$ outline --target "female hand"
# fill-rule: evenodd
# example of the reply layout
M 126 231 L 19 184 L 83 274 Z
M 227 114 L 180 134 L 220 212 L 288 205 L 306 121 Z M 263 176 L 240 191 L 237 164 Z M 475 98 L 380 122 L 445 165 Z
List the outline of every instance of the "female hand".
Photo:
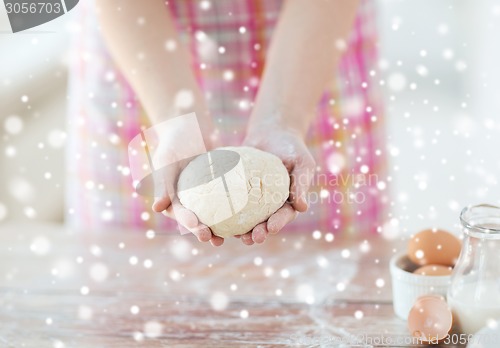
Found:
M 315 161 L 306 146 L 302 137 L 299 133 L 292 130 L 288 130 L 278 126 L 272 126 L 266 124 L 253 127 L 249 131 L 243 143 L 246 146 L 251 146 L 273 154 L 280 158 L 290 174 L 291 181 L 290 188 L 290 195 L 288 201 L 279 209 L 266 221 L 259 224 L 251 231 L 241 236 L 242 242 L 247 245 L 264 242 L 268 234 L 276 234 L 288 223 L 295 219 L 298 212 L 304 212 L 308 209 L 307 194 L 314 174 L 315 166 Z
M 223 244 L 224 239 L 213 234 L 209 227 L 201 223 L 193 212 L 182 205 L 177 196 L 176 189 L 178 177 L 183 169 L 187 165 L 188 161 L 178 161 L 176 158 L 179 152 L 179 146 L 183 146 L 183 151 L 187 145 L 183 134 L 186 133 L 178 129 L 174 129 L 171 131 L 168 130 L 158 135 L 159 139 L 159 145 L 153 156 L 153 163 L 158 164 L 157 168 L 162 168 L 159 177 L 155 178 L 157 187 L 161 187 L 160 192 L 160 196 L 156 197 L 152 207 L 153 211 L 164 214 L 164 215 L 177 221 L 181 230 L 184 229 L 194 234 L 200 242 L 206 242 L 210 241 L 212 245 L 219 246 Z M 212 136 L 204 136 L 204 144 L 207 151 L 211 150 L 217 146 L 217 142 Z M 175 163 L 167 166 L 163 165 L 166 163 Z M 188 149 L 187 153 L 196 152 Z M 185 130 L 189 132 L 193 130 Z

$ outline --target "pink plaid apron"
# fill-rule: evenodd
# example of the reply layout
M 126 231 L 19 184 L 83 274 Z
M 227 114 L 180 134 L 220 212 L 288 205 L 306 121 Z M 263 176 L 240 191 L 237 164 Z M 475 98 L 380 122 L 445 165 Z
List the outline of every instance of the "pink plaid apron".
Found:
M 377 233 L 384 221 L 388 199 L 385 178 L 385 154 L 384 121 L 381 99 L 377 92 L 377 43 L 373 1 L 363 0 L 342 60 L 335 85 L 328 86 L 317 108 L 317 115 L 309 131 L 307 143 L 318 164 L 318 172 L 309 197 L 310 210 L 288 226 L 287 230 L 353 233 Z M 69 144 L 67 154 L 68 173 L 67 207 L 66 214 L 68 224 L 78 228 L 98 228 L 119 226 L 143 230 L 152 229 L 159 231 L 170 229 L 175 225 L 162 215 L 151 212 L 152 200 L 138 195 L 134 192 L 128 164 L 127 145 L 140 129 L 150 125 L 131 87 L 113 64 L 99 35 L 91 1 L 86 1 L 80 9 L 82 30 L 76 39 L 70 74 Z M 237 145 L 241 143 L 250 111 L 249 105 L 254 99 L 265 62 L 265 56 L 282 1 L 248 0 L 229 0 L 205 1 L 183 0 L 169 2 L 168 6 L 174 15 L 183 41 L 190 49 L 199 82 L 207 97 L 212 115 L 226 145 Z

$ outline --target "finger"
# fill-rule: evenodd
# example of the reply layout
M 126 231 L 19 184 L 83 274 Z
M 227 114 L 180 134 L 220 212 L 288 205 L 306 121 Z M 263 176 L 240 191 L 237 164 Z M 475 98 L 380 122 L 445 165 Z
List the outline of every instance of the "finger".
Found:
M 155 212 L 159 213 L 165 210 L 170 206 L 171 202 L 170 197 L 156 197 L 154 202 L 152 206 L 152 210 Z
M 241 235 L 236 235 L 233 237 L 240 239 L 241 237 Z
M 197 216 L 190 210 L 182 206 L 178 200 L 175 200 L 167 209 L 164 214 L 176 220 L 179 224 L 181 226 L 185 228 L 196 236 L 200 242 L 207 242 L 211 240 L 212 236 L 212 232 L 209 227 L 199 222 Z
M 169 192 L 175 192 L 175 186 L 176 178 L 180 172 L 180 168 L 172 166 L 167 166 L 161 170 L 153 172 L 154 191 L 156 194 L 155 200 L 152 207 L 153 211 L 157 212 L 161 212 L 165 210 L 169 207 L 172 202 L 172 195 L 169 195 Z
M 191 233 L 197 237 L 198 241 L 203 242 L 207 242 L 211 240 L 212 236 L 212 232 L 209 227 L 205 226 L 206 225 L 201 224 L 195 229 L 189 229 L 182 225 L 178 224 L 178 227 L 182 235 L 186 234 Z
M 197 229 L 187 229 L 196 236 L 200 242 L 206 242 L 211 241 L 213 235 L 212 232 L 208 226 L 201 224 L 200 224 L 195 228 Z
M 287 224 L 294 220 L 298 214 L 296 210 L 294 209 L 290 203 L 285 203 L 281 208 L 268 219 L 267 224 L 267 229 L 270 234 L 276 234 Z
M 255 243 L 260 244 L 264 242 L 266 240 L 268 232 L 267 227 L 266 228 L 267 223 L 263 222 L 254 227 L 254 228 L 251 235 L 252 239 Z
M 224 238 L 217 236 L 213 235 L 210 241 L 210 243 L 214 246 L 221 246 L 224 242 Z
M 254 243 L 253 239 L 252 241 L 252 236 L 251 232 L 249 232 L 241 236 L 241 238 L 242 242 L 246 245 L 253 245 Z
M 243 240 L 243 244 L 250 246 L 254 244 L 253 240 L 249 239 L 248 240 L 244 241 L 246 240 Z
M 199 221 L 195 213 L 190 210 L 185 208 L 176 198 L 172 203 L 167 209 L 167 213 L 176 220 L 182 225 L 189 229 L 194 229 L 199 225 Z
M 290 201 L 294 209 L 300 212 L 305 212 L 308 208 L 308 204 L 306 196 L 314 174 L 314 159 L 307 157 L 300 162 L 296 164 L 293 169 L 291 175 Z
M 203 242 L 207 242 L 211 240 L 212 236 L 212 232 L 209 227 L 205 226 L 206 225 L 201 224 L 195 229 L 189 229 L 179 224 L 178 226 L 181 234 L 182 235 L 186 234 L 191 233 L 197 237 L 198 241 Z

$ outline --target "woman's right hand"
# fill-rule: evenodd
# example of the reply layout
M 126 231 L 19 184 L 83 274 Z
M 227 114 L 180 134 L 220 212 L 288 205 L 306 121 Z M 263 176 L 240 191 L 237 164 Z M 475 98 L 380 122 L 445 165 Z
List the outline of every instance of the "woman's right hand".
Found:
M 182 135 L 186 133 L 177 129 L 171 131 L 167 130 L 158 134 L 159 141 L 159 145 L 153 155 L 153 163 L 161 164 L 157 168 L 164 167 L 161 171 L 161 177 L 155 179 L 162 181 L 161 187 L 165 187 L 161 195 L 156 197 L 152 206 L 152 210 L 162 214 L 177 221 L 180 229 L 184 229 L 195 235 L 201 243 L 210 241 L 212 245 L 219 246 L 223 244 L 224 239 L 213 234 L 209 227 L 199 221 L 197 216 L 190 210 L 184 207 L 178 199 L 176 190 L 178 177 L 187 164 L 186 161 L 176 161 L 181 145 L 185 150 L 186 140 Z M 204 144 L 207 151 L 214 149 L 218 144 L 213 131 L 208 135 L 203 137 Z M 166 163 L 174 163 L 167 166 L 161 165 Z
M 205 101 L 205 95 L 200 88 L 191 64 L 192 59 L 189 48 L 182 43 L 171 12 L 163 1 L 148 1 L 146 5 L 141 1 L 97 0 L 96 5 L 102 33 L 108 50 L 127 80 L 133 88 L 152 124 L 159 124 L 165 120 L 165 115 L 180 115 L 195 111 L 203 134 L 210 134 L 212 127 Z M 194 213 L 183 208 L 176 200 L 176 194 L 171 190 L 158 196 L 153 205 L 153 209 L 177 220 L 180 228 L 186 228 L 197 236 L 200 241 L 210 241 L 215 245 L 221 245 L 223 239 L 213 236 L 208 227 L 200 225 Z M 160 147 L 154 156 L 162 163 L 175 163 L 175 153 L 187 145 L 188 138 L 176 138 L 175 132 L 160 132 Z M 169 166 L 173 169 L 167 173 L 166 178 L 175 187 L 177 177 L 182 169 Z M 137 19 L 139 14 L 146 22 L 147 26 L 132 25 Z M 165 50 L 165 42 L 173 41 L 176 45 L 175 50 Z M 207 136 L 205 143 L 207 150 L 214 146 Z M 140 46 L 141 54 L 148 59 L 137 59 L 137 49 Z

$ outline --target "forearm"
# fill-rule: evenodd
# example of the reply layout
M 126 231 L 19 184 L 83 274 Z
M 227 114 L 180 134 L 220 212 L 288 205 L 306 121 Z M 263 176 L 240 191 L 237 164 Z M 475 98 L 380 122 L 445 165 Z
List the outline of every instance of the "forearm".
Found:
M 353 22 L 359 0 L 288 0 L 285 4 L 272 40 L 260 89 L 257 97 L 250 124 L 250 130 L 254 127 L 263 123 L 276 123 L 280 126 L 298 132 L 304 137 L 314 114 L 315 106 L 328 83 L 335 77 L 334 73 L 339 63 L 342 51 L 339 47 L 339 42 L 346 41 Z
M 171 117 L 190 112 L 195 111 L 201 123 L 209 123 L 204 100 L 191 67 L 189 53 L 185 47 L 179 42 L 173 19 L 165 5 L 163 0 L 133 1 L 126 0 L 97 0 L 97 9 L 104 37 L 110 52 L 119 67 L 135 91 L 153 124 L 160 122 Z M 181 108 L 176 103 L 176 96 L 181 90 L 189 91 L 193 97 L 193 105 Z M 144 23 L 138 24 L 139 18 Z

